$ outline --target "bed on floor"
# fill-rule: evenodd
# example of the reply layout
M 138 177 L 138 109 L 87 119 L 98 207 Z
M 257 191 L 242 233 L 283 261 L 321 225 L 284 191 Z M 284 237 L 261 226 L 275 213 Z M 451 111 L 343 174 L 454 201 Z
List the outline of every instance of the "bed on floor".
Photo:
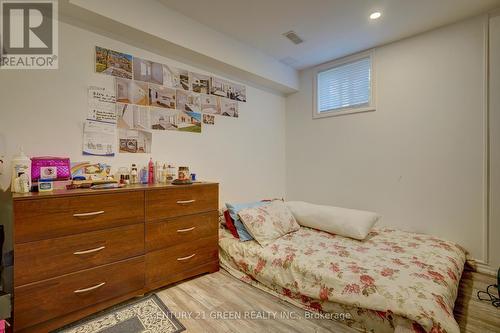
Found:
M 222 227 L 219 241 L 221 266 L 236 278 L 288 301 L 302 308 L 323 313 L 325 318 L 334 319 L 358 330 L 372 332 L 440 332 L 459 333 L 459 326 L 452 315 L 459 282 L 465 262 L 465 251 L 456 244 L 427 235 L 411 233 L 387 228 L 374 228 L 363 241 L 348 238 L 301 226 L 299 230 L 288 234 L 263 247 L 254 240 L 243 242 L 233 237 L 229 231 Z

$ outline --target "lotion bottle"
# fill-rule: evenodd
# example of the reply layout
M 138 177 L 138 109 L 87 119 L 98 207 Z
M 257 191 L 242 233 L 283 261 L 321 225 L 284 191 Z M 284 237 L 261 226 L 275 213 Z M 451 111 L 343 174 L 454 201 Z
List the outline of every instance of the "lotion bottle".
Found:
M 27 178 L 28 184 L 28 188 L 31 189 L 31 160 L 24 154 L 22 146 L 18 155 L 13 157 L 12 162 L 12 174 L 11 191 L 14 192 L 18 186 L 16 186 L 16 181 L 20 174 L 25 174 Z
M 139 175 L 138 174 L 138 170 L 136 164 L 132 164 L 130 175 L 130 180 L 131 184 L 136 184 L 138 183 L 138 179 Z

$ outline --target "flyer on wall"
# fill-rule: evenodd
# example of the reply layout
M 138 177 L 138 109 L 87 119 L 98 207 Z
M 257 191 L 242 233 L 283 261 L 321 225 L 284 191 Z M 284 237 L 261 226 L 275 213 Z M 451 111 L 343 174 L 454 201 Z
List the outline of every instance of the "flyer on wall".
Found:
M 114 123 L 116 123 L 115 107 L 116 99 L 115 93 L 107 88 L 95 86 L 88 86 L 88 114 L 87 119 L 92 120 Z
M 83 155 L 108 156 L 115 156 L 117 142 L 116 137 L 116 124 L 100 121 L 86 120 L 84 125 L 83 134 Z

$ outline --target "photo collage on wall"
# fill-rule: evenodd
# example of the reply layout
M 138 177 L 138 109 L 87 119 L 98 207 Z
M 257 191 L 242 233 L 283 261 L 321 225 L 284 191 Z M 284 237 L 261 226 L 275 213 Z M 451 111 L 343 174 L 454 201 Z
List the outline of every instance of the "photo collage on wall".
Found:
M 197 133 L 201 133 L 202 124 L 207 125 L 215 125 L 215 115 L 238 118 L 239 112 L 239 102 L 246 102 L 246 90 L 245 86 L 207 75 L 197 73 L 96 46 L 95 53 L 95 72 L 114 76 L 116 81 L 116 120 L 119 136 L 119 152 L 146 152 L 151 144 L 151 130 L 170 130 Z

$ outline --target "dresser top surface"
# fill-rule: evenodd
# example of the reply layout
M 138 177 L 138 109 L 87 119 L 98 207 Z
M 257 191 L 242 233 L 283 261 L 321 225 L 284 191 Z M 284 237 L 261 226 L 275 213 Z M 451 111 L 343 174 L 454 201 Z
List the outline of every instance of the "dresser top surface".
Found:
M 193 184 L 185 185 L 159 184 L 142 184 L 128 185 L 122 188 L 106 189 L 89 189 L 57 190 L 49 192 L 12 193 L 12 197 L 14 201 L 35 199 L 60 197 L 69 196 L 76 196 L 115 193 L 141 191 L 149 191 L 172 188 L 188 188 L 213 185 L 219 185 L 215 182 L 198 182 Z

